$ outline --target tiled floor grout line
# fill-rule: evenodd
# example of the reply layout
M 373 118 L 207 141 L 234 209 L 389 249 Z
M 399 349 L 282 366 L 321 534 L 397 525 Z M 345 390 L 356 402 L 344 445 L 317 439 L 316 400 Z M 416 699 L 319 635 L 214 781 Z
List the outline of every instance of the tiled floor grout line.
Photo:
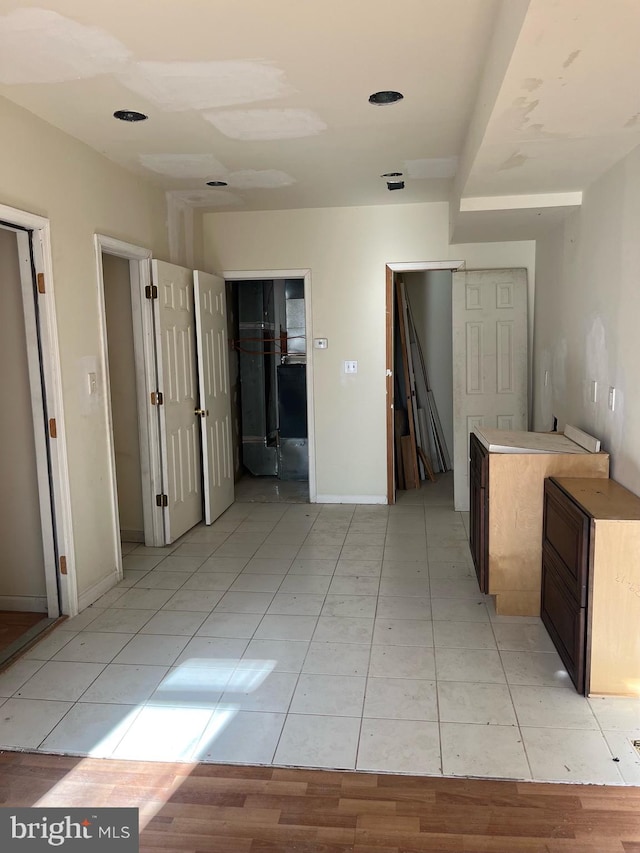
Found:
M 384 596 L 381 595 L 382 584 L 385 560 L 394 561 L 400 561 L 407 560 L 410 562 L 425 562 L 427 569 L 426 577 L 428 580 L 429 590 L 428 594 L 429 600 L 429 608 L 431 625 L 430 629 L 432 642 L 432 650 L 434 665 L 435 704 L 436 708 L 440 742 L 440 765 L 442 774 L 444 767 L 444 761 L 443 746 L 441 734 L 441 724 L 442 726 L 439 691 L 439 686 L 440 680 L 438 677 L 438 669 L 436 663 L 436 645 L 435 628 L 436 628 L 432 606 L 433 597 L 432 582 L 429 563 L 429 552 L 430 547 L 436 548 L 447 547 L 438 541 L 437 533 L 432 532 L 430 535 L 427 531 L 427 520 L 429 516 L 430 505 L 425 501 L 423 504 L 416 502 L 411 504 L 410 508 L 421 506 L 423 510 L 421 514 L 424 525 L 424 531 L 420 530 L 420 534 L 424 533 L 426 546 L 425 556 L 416 557 L 417 551 L 411 554 L 411 548 L 406 554 L 399 556 L 393 556 L 389 543 L 389 536 L 396 540 L 395 544 L 391 543 L 394 550 L 398 549 L 398 543 L 401 551 L 401 542 L 404 532 L 404 522 L 400 525 L 400 529 L 390 528 L 389 524 L 391 517 L 390 511 L 387 511 L 385 515 L 386 522 L 385 535 L 382 546 L 382 553 L 380 563 L 380 570 L 378 574 L 377 589 L 375 609 L 371 620 L 373 629 L 375 631 L 376 622 L 381 618 L 379 614 L 380 603 L 382 598 L 400 599 L 414 597 L 409 595 L 395 595 L 393 591 L 393 585 L 389 583 L 387 590 L 391 589 L 391 593 Z M 367 513 L 367 507 L 362 507 L 362 512 L 358 514 L 359 507 L 356 507 L 349 517 L 342 540 L 342 544 L 339 551 L 337 558 L 333 560 L 334 564 L 332 573 L 328 578 L 328 583 L 325 591 L 322 595 L 322 602 L 319 609 L 318 615 L 314 617 L 314 621 L 313 625 L 303 658 L 294 674 L 296 675 L 295 682 L 287 706 L 287 710 L 282 712 L 283 718 L 283 724 L 278 735 L 272 757 L 272 765 L 274 759 L 284 732 L 286 723 L 291 713 L 291 706 L 297 689 L 299 685 L 301 676 L 303 673 L 304 667 L 310 653 L 311 646 L 314 641 L 314 635 L 317 629 L 323 614 L 323 610 L 327 602 L 327 597 L 333 594 L 330 592 L 333 581 L 338 577 L 336 574 L 340 560 L 343 558 L 342 555 L 347 544 L 353 545 L 358 543 L 349 542 L 350 534 L 355 534 L 362 536 L 367 531 L 357 525 L 361 524 L 365 525 L 370 524 L 373 516 Z M 170 594 L 169 599 L 162 605 L 154 610 L 145 622 L 135 631 L 117 631 L 112 633 L 123 633 L 130 634 L 130 637 L 122 648 L 112 656 L 110 661 L 106 663 L 89 661 L 86 663 L 101 663 L 102 667 L 100 671 L 89 685 L 85 686 L 83 694 L 76 700 L 70 703 L 70 707 L 66 714 L 49 731 L 41 743 L 43 743 L 51 733 L 66 717 L 69 712 L 76 706 L 82 702 L 82 695 L 90 689 L 95 680 L 99 678 L 102 672 L 113 663 L 113 662 L 127 647 L 137 636 L 141 634 L 145 626 L 157 615 L 163 612 L 171 613 L 177 611 L 165 610 L 165 608 L 168 603 L 178 591 L 184 589 L 186 584 L 199 573 L 202 566 L 210 559 L 215 556 L 216 553 L 229 538 L 231 536 L 238 533 L 238 528 L 246 521 L 250 521 L 252 517 L 252 512 L 241 510 L 239 514 L 243 517 L 237 522 L 233 532 L 227 532 L 225 538 L 221 542 L 216 544 L 213 551 L 210 552 L 208 556 L 203 557 L 197 568 L 192 571 L 184 572 L 185 579 L 177 589 L 163 590 Z M 225 590 L 215 590 L 221 593 L 220 599 L 208 612 L 200 611 L 188 611 L 194 613 L 198 613 L 202 615 L 202 619 L 199 625 L 188 635 L 180 634 L 185 640 L 185 644 L 184 648 L 193 640 L 198 637 L 198 632 L 201 628 L 202 624 L 213 614 L 215 614 L 216 609 L 220 602 L 229 591 L 238 578 L 243 575 L 249 575 L 253 573 L 246 571 L 248 564 L 254 559 L 256 554 L 268 540 L 270 536 L 274 534 L 275 529 L 281 524 L 285 525 L 284 521 L 292 506 L 300 506 L 294 503 L 280 515 L 278 519 L 273 520 L 270 531 L 266 532 L 260 543 L 254 551 L 252 556 L 247 558 L 243 567 L 239 570 L 233 569 L 234 578 L 227 586 Z M 244 650 L 239 659 L 240 661 L 247 653 L 247 648 L 253 640 L 261 625 L 268 611 L 276 597 L 279 593 L 286 579 L 291 576 L 291 570 L 298 557 L 300 550 L 304 547 L 304 543 L 309 535 L 313 534 L 315 524 L 322 518 L 322 509 L 315 516 L 312 524 L 307 528 L 305 537 L 298 546 L 294 557 L 289 561 L 287 569 L 284 571 L 273 572 L 283 576 L 274 592 L 270 590 L 264 596 L 270 596 L 268 599 L 269 603 L 263 612 L 254 615 L 260 617 L 256 627 L 254 628 L 250 638 L 241 638 L 244 643 Z M 488 621 L 491 626 L 491 634 L 497 650 L 508 693 L 515 717 L 516 724 L 521 741 L 524 755 L 531 778 L 533 778 L 533 772 L 531 762 L 527 748 L 525 744 L 519 715 L 516 709 L 513 694 L 513 686 L 507 676 L 503 652 L 508 650 L 499 648 L 498 638 L 496 626 L 498 621 L 491 618 L 491 613 L 488 614 Z M 368 644 L 368 661 L 364 681 L 365 688 L 359 722 L 358 738 L 356 744 L 355 762 L 357 767 L 362 734 L 362 730 L 365 718 L 364 711 L 369 683 L 371 678 L 370 673 L 372 654 L 374 646 L 374 636 L 373 630 Z M 140 577 L 135 580 L 131 587 L 121 587 L 120 590 L 123 597 L 129 589 L 135 588 L 143 590 L 146 589 L 150 590 L 163 589 L 162 587 L 137 587 L 137 584 L 141 582 L 151 572 L 155 571 L 160 564 L 172 554 L 170 553 L 163 556 L 156 565 L 149 569 Z M 92 632 L 91 622 L 89 622 L 76 632 L 70 638 L 62 647 L 46 660 L 40 661 L 38 668 L 25 680 L 27 681 L 43 667 L 55 657 L 67 643 L 70 643 L 84 631 Z M 604 725 L 599 717 L 594 713 L 593 706 L 590 705 L 590 712 L 592 716 L 596 721 L 596 725 L 594 729 L 606 744 L 607 748 L 607 753 L 613 755 L 613 748 L 606 739 Z M 175 658 L 172 664 L 168 665 L 156 664 L 137 664 L 133 663 L 120 665 L 124 666 L 164 666 L 165 671 L 168 672 L 175 666 L 175 662 L 183 652 L 180 652 Z M 439 592 L 439 596 L 445 599 L 450 598 L 462 601 L 464 597 L 454 595 L 450 595 L 446 585 L 440 584 L 440 590 L 447 590 Z M 105 609 L 101 609 L 101 612 L 93 620 L 99 619 L 102 614 L 114 610 L 121 610 L 124 612 L 128 609 L 124 607 L 119 608 L 116 600 Z M 346 593 L 333 593 L 334 595 L 346 597 L 360 595 L 369 595 L 369 593 L 359 593 L 355 584 L 352 592 Z M 405 575 L 401 574 L 387 576 L 389 580 L 396 580 L 400 581 L 404 578 L 413 577 L 409 574 Z M 456 517 L 461 521 L 466 532 L 466 523 L 462 514 L 456 513 Z M 616 775 L 620 777 L 620 784 L 626 784 L 619 768 Z M 353 548 L 349 549 L 350 556 L 343 559 L 358 559 L 353 555 Z M 463 724 L 470 726 L 476 726 L 485 725 L 478 722 Z M 202 555 L 186 555 L 178 555 L 178 557 L 182 556 L 191 559 L 196 556 L 200 557 Z M 256 572 L 256 577 L 269 574 L 269 572 Z M 291 518 L 292 526 L 295 527 L 295 512 Z M 359 575 L 355 574 L 353 575 L 340 575 L 340 577 L 358 577 Z M 211 720 L 215 712 L 215 707 L 211 712 L 208 719 Z M 474 684 L 477 682 L 461 679 L 468 684 Z M 306 595 L 306 591 L 301 593 L 291 593 L 291 595 Z M 13 696 L 21 690 L 20 686 L 14 690 Z M 329 713 L 318 715 L 331 717 L 335 714 Z M 221 698 L 216 704 L 217 708 L 224 694 L 224 690 L 221 694 Z M 255 519 L 257 522 L 261 522 L 261 518 L 258 514 Z M 150 701 L 151 696 L 141 704 L 145 705 Z M 410 677 L 412 680 L 420 680 L 415 675 Z M 340 526 L 345 522 L 344 517 L 341 517 Z M 227 615 L 231 615 L 229 611 L 219 611 Z M 250 713 L 257 709 L 240 709 L 246 710 Z M 529 653 L 527 649 L 522 649 L 523 654 Z M 173 634 L 163 635 L 156 636 L 179 636 Z M 396 642 L 392 642 L 387 645 L 396 646 Z M 400 676 L 396 675 L 390 677 L 400 678 L 406 676 Z M 51 702 L 62 701 L 68 701 L 66 700 L 50 700 Z M 215 641 L 216 637 L 205 637 Z M 539 654 L 541 650 L 535 649 L 535 653 Z M 547 654 L 552 655 L 554 651 L 550 650 Z M 206 542 L 201 543 L 201 545 L 206 548 Z M 147 636 L 152 637 L 157 635 L 149 634 Z M 99 628 L 93 632 L 101 632 Z M 436 503 L 435 508 L 441 508 Z M 313 557 L 304 559 L 317 559 Z M 429 648 L 419 646 L 416 648 Z M 447 648 L 446 643 L 442 648 Z M 117 745 L 112 748 L 117 750 Z M 486 682 L 478 682 L 477 683 L 483 684 Z M 493 724 L 499 726 L 504 724 Z M 343 617 L 346 618 L 356 618 L 354 617 Z M 467 621 L 465 618 L 460 621 Z M 447 509 L 443 505 L 442 509 Z M 322 532 L 327 532 L 325 528 Z M 300 573 L 302 578 L 304 573 Z M 440 577 L 445 577 L 441 573 Z M 577 729 L 572 729 L 572 731 L 577 731 Z M 281 544 L 276 542 L 274 545 Z M 283 640 L 285 643 L 290 641 Z M 187 544 L 186 541 L 181 544 Z M 237 590 L 239 593 L 243 590 Z M 84 704 L 92 704 L 90 703 L 81 703 Z M 272 614 L 277 616 L 280 614 Z M 313 714 L 313 710 L 309 713 Z M 246 591 L 251 593 L 251 590 Z M 122 737 L 126 736 L 123 733 Z

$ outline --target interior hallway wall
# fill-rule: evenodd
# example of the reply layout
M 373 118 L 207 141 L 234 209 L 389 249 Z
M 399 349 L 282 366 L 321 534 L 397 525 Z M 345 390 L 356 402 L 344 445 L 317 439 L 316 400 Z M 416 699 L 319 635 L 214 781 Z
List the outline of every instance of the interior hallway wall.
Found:
M 407 293 L 411 306 L 417 333 L 422 349 L 430 385 L 450 456 L 453 461 L 453 404 L 452 315 L 452 275 L 450 270 L 432 270 L 404 274 Z
M 164 193 L 18 106 L 0 98 L 0 203 L 50 218 L 52 251 L 70 482 L 75 559 L 81 606 L 87 606 L 116 581 L 119 556 L 113 542 L 114 510 L 112 503 L 105 387 L 101 367 L 101 335 L 94 237 L 96 232 L 151 249 L 160 260 L 167 257 L 166 207 Z M 98 386 L 96 395 L 88 396 L 87 372 L 97 372 Z
M 585 191 L 581 208 L 569 216 L 563 225 L 538 241 L 536 262 L 538 274 L 535 319 L 534 364 L 534 408 L 536 429 L 550 429 L 554 414 L 559 420 L 559 429 L 569 422 L 599 437 L 605 450 L 611 452 L 611 476 L 636 493 L 640 494 L 640 289 L 638 282 L 640 262 L 640 148 L 636 148 Z M 609 386 L 616 389 L 615 411 L 608 408 Z M 591 381 L 597 381 L 597 402 L 591 402 Z
M 123 541 L 144 541 L 144 525 L 140 450 L 138 426 L 138 412 L 129 261 L 123 258 L 103 253 L 103 270 L 113 431 L 118 495 L 119 520 Z
M 204 214 L 203 220 L 206 267 L 209 271 L 311 269 L 311 326 L 308 337 L 327 337 L 328 350 L 313 350 L 313 379 L 317 484 L 318 500 L 386 502 L 385 297 L 385 265 L 389 263 L 462 259 L 469 268 L 502 267 L 527 267 L 531 285 L 534 281 L 535 246 L 532 241 L 480 244 L 449 245 L 448 238 L 448 203 L 421 204 Z M 344 373 L 344 360 L 358 360 L 358 374 Z
M 28 368 L 27 349 L 17 239 L 14 233 L 0 227 L 0 387 L 3 403 L 0 407 L 0 481 L 4 498 L 0 518 L 0 609 L 47 610 L 44 562 L 32 408 Z M 39 427 L 44 431 L 44 413 Z M 8 602 L 5 596 L 16 597 Z M 31 601 L 35 596 L 40 602 Z

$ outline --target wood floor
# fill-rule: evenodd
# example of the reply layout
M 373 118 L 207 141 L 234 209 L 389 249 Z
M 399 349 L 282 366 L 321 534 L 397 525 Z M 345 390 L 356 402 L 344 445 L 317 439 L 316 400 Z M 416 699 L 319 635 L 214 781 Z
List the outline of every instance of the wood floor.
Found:
M 39 622 L 47 618 L 47 613 L 42 613 L 11 611 L 0 611 L 0 653 L 15 642 L 27 631 Z
M 640 853 L 640 788 L 563 785 L 417 777 L 271 768 L 149 763 L 77 758 L 39 754 L 0 752 L 0 806 L 132 806 L 140 808 L 141 850 L 185 853 L 410 853 L 423 850 L 432 853 Z

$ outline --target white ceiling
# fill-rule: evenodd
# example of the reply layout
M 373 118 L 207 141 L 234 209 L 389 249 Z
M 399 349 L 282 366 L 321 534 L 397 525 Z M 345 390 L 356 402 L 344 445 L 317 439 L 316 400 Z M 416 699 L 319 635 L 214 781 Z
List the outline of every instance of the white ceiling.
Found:
M 526 211 L 518 225 L 518 203 L 509 202 L 509 215 L 464 213 L 457 238 L 518 239 L 546 221 L 546 204 L 532 212 L 532 195 L 583 190 L 610 165 L 640 143 L 640 54 L 634 41 L 640 30 L 639 0 L 396 0 L 391 5 L 369 0 L 114 0 L 102 3 L 79 0 L 42 0 L 38 5 L 18 0 L 0 0 L 0 93 L 131 170 L 193 204 L 218 211 L 442 201 L 453 197 L 453 177 L 464 160 L 465 175 L 458 174 L 458 196 L 526 196 Z M 403 91 L 404 101 L 388 107 L 370 106 L 367 96 L 380 88 Z M 111 113 L 124 107 L 148 113 L 149 121 L 135 125 L 114 121 Z M 381 173 L 403 171 L 406 189 L 389 193 Z M 504 60 L 488 104 L 482 76 L 494 73 L 498 51 Z M 227 189 L 208 189 L 208 179 L 227 180 Z M 554 222 L 567 206 L 556 200 L 551 216 Z M 500 27 L 505 15 L 518 18 L 518 26 Z

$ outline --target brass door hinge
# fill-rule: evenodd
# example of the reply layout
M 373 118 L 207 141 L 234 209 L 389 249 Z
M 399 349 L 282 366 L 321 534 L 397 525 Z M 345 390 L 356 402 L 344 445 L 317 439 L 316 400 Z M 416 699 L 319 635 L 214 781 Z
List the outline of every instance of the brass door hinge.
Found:
M 155 392 L 151 392 L 151 404 L 155 406 L 156 405 L 163 405 L 163 393 L 159 391 Z
M 37 273 L 36 278 L 38 292 L 43 295 L 46 291 L 45 284 L 45 278 L 43 273 Z
M 55 417 L 54 418 L 49 419 L 49 431 L 50 437 L 54 439 L 57 438 L 57 426 Z
M 67 575 L 67 563 L 66 556 L 60 556 L 59 560 L 60 574 L 65 575 Z
M 156 497 L 156 505 L 159 507 L 168 507 L 168 496 L 165 494 L 157 494 Z
M 145 288 L 145 297 L 148 299 L 158 299 L 158 291 L 157 286 L 153 285 L 146 285 Z

